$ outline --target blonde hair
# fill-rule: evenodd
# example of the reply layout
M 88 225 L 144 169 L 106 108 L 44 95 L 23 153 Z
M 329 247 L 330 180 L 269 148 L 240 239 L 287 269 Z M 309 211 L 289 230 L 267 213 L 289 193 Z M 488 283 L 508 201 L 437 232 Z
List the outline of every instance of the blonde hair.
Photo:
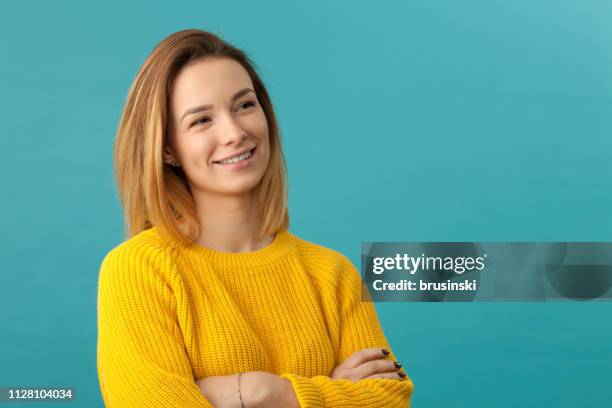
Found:
M 256 189 L 261 225 L 260 238 L 288 228 L 286 164 L 282 150 L 280 132 L 270 98 L 249 57 L 242 51 L 227 43 L 212 33 L 200 30 L 190 29 L 174 33 L 162 40 L 148 56 L 131 85 L 118 127 L 114 148 L 114 169 L 120 200 L 124 211 L 126 239 L 131 237 L 146 229 L 156 226 L 161 234 L 167 234 L 189 244 L 199 237 L 200 228 L 190 187 L 182 168 L 165 164 L 163 160 L 163 150 L 167 145 L 169 128 L 169 95 L 174 80 L 181 69 L 190 64 L 209 58 L 230 58 L 240 63 L 248 73 L 253 83 L 255 92 L 266 116 L 269 131 L 270 157 L 267 169 Z

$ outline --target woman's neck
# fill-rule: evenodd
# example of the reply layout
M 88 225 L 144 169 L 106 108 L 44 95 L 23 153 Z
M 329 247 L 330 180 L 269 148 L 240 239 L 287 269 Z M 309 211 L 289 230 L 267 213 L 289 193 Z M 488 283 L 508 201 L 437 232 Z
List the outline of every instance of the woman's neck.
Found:
M 260 225 L 259 213 L 256 199 L 253 195 L 233 196 L 206 195 L 195 200 L 197 213 L 201 228 L 197 243 L 201 246 L 223 252 L 239 253 L 244 252 L 251 252 L 265 247 L 273 240 L 273 236 L 259 237 Z

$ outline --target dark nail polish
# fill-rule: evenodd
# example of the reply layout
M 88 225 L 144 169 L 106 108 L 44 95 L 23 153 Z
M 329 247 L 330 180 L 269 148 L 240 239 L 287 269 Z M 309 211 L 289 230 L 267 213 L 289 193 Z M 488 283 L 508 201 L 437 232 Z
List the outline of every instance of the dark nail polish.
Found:
M 395 367 L 399 369 L 400 368 L 402 367 L 402 364 L 398 362 L 394 362 Z
M 406 376 L 406 374 L 402 372 L 398 372 L 398 374 L 401 378 L 405 378 Z
M 389 354 L 389 351 L 385 349 L 381 349 L 382 352 L 385 356 Z

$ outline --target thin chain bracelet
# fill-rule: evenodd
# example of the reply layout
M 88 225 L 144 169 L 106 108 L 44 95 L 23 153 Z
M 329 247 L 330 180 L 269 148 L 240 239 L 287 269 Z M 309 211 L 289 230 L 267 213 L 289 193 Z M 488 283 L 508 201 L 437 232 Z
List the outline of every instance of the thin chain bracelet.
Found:
M 241 383 L 240 381 L 242 373 L 241 371 L 238 375 L 238 393 L 240 401 L 241 407 L 241 408 L 245 408 L 244 402 L 243 402 L 241 394 Z

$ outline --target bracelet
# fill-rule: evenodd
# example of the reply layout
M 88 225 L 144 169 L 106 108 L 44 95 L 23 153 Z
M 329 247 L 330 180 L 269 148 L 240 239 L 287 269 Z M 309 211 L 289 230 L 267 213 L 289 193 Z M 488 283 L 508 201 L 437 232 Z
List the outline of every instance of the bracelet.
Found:
M 243 402 L 241 394 L 240 380 L 241 378 L 242 373 L 241 371 L 238 375 L 238 395 L 240 400 L 241 408 L 245 408 L 244 402 Z

